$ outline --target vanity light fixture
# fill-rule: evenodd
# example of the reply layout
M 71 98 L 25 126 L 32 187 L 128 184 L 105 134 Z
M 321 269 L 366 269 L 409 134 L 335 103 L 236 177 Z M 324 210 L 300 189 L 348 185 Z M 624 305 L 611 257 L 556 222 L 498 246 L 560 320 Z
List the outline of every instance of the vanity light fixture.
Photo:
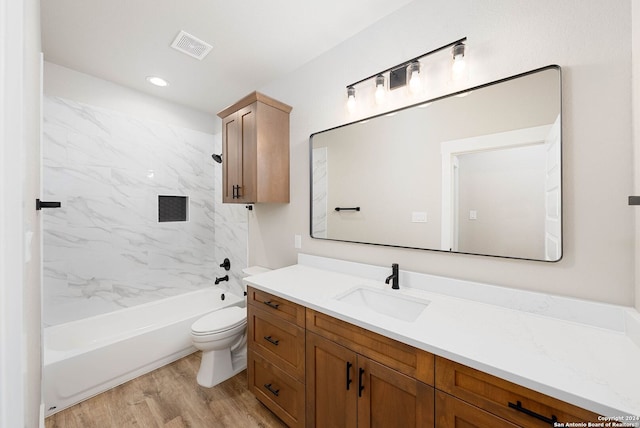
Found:
M 146 79 L 148 82 L 156 86 L 160 87 L 164 87 L 168 86 L 168 82 L 164 79 L 160 77 L 154 76 L 147 76 Z
M 419 60 L 446 49 L 452 48 L 453 61 L 452 68 L 454 75 L 459 74 L 465 66 L 466 37 L 464 37 L 402 63 L 389 68 L 347 86 L 347 106 L 350 112 L 355 110 L 355 87 L 360 84 L 375 78 L 375 99 L 377 104 L 381 104 L 384 99 L 386 91 L 391 90 L 408 85 L 411 93 L 418 93 L 422 86 L 422 81 L 424 78 L 423 65 Z M 389 88 L 387 89 L 385 75 L 389 74 Z

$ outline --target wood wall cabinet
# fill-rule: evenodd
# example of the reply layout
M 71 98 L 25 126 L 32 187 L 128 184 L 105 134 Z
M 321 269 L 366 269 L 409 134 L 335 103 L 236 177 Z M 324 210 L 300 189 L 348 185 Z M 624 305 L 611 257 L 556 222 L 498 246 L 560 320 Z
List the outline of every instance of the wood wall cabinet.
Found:
M 219 112 L 218 116 L 222 119 L 222 133 L 223 203 L 289 203 L 289 114 L 292 107 L 257 92 L 253 92 L 236 103 Z
M 434 426 L 434 388 L 406 373 L 418 374 L 425 379 L 433 379 L 433 359 L 432 355 L 320 313 L 307 309 L 306 360 L 306 411 L 307 427 L 423 427 Z M 402 371 L 390 367 L 378 360 L 384 360 Z

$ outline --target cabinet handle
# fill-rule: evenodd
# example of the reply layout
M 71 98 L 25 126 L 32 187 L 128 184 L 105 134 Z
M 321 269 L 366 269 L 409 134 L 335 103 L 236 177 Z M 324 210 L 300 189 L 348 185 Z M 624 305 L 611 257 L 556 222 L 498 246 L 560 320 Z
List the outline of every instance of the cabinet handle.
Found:
M 279 308 L 279 304 L 272 303 L 269 299 L 269 301 L 263 301 L 264 304 L 272 308 L 277 309 Z
M 362 397 L 362 392 L 364 389 L 363 380 L 363 376 L 365 371 L 363 368 L 359 368 L 359 381 L 358 396 L 361 397 Z
M 275 396 L 279 396 L 279 389 L 273 389 L 271 383 L 267 383 L 269 384 L 264 384 L 264 387 Z
M 350 388 L 350 383 L 352 383 L 352 379 L 350 377 L 350 370 L 353 365 L 352 363 L 348 362 L 346 362 L 346 390 L 349 390 Z
M 276 346 L 280 345 L 279 344 L 279 340 L 275 339 L 274 339 L 270 336 L 264 336 L 264 339 Z
M 511 402 L 508 402 L 508 406 L 513 409 L 535 418 L 553 426 L 558 420 L 556 416 L 552 414 L 551 418 L 548 418 L 524 407 L 523 408 L 521 401 L 517 401 L 517 405 Z
M 241 196 L 240 192 L 241 186 L 239 185 L 233 185 L 233 189 L 232 196 L 233 199 L 240 198 L 241 198 Z

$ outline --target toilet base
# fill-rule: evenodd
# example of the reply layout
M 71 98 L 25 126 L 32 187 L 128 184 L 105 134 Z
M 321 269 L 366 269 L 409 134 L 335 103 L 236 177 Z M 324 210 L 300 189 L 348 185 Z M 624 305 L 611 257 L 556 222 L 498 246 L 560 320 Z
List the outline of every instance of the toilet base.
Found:
M 197 376 L 197 383 L 202 387 L 210 388 L 232 377 L 245 369 L 247 365 L 246 350 L 246 346 L 232 353 L 229 349 L 214 351 L 203 351 L 201 363 Z

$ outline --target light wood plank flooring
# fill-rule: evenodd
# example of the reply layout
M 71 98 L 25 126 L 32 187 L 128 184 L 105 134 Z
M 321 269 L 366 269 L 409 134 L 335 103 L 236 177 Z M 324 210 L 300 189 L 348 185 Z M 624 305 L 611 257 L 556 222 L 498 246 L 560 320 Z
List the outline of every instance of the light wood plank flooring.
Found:
M 195 378 L 200 364 L 201 353 L 197 352 L 162 368 L 142 376 L 49 417 L 45 421 L 46 428 L 124 428 L 133 427 L 156 428 L 191 428 L 230 427 L 234 428 L 255 427 L 287 427 L 248 391 L 246 371 L 212 388 L 203 388 L 198 385 Z

